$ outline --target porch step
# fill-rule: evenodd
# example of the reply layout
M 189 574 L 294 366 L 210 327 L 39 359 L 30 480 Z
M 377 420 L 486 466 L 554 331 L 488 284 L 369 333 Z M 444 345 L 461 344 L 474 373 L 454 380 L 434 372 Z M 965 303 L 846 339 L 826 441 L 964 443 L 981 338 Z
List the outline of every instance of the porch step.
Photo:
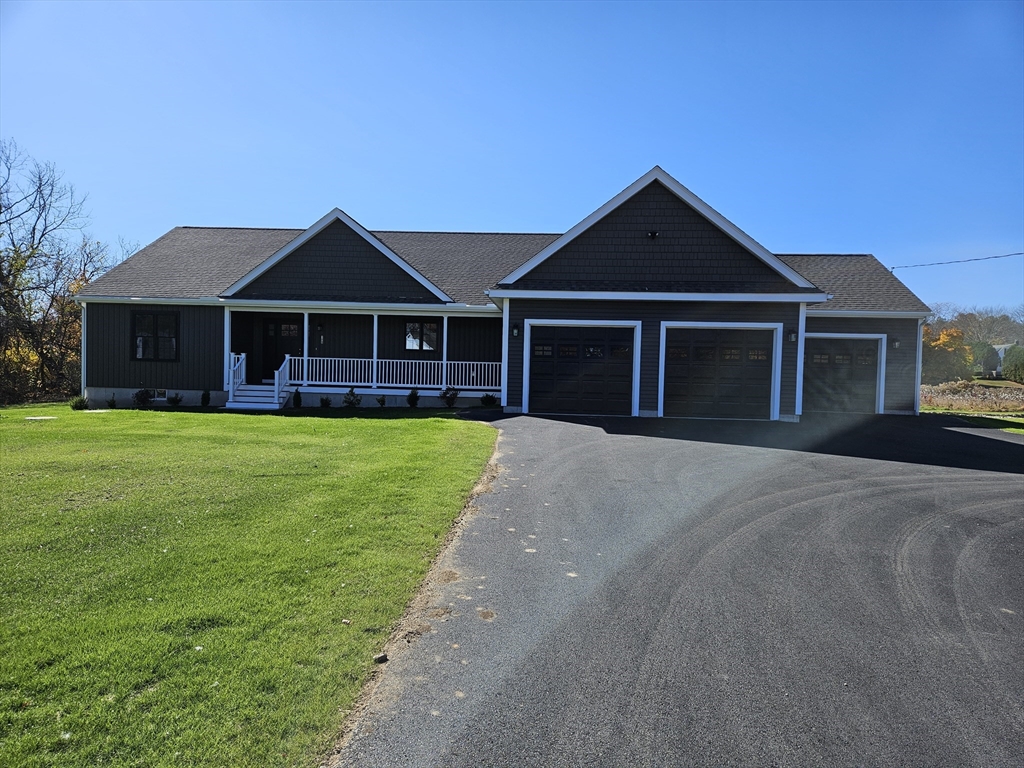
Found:
M 225 405 L 226 409 L 241 410 L 279 410 L 282 406 L 283 402 L 287 400 L 288 394 L 282 391 L 282 400 L 275 400 L 273 386 L 242 384 L 236 390 L 233 396 Z

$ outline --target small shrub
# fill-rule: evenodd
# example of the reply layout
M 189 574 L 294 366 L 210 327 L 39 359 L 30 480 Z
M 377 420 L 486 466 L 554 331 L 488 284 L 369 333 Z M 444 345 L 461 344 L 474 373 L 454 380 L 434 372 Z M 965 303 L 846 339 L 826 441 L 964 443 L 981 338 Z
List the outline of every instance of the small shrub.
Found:
M 490 393 L 486 393 L 480 397 L 480 402 L 482 406 L 487 407 L 495 407 L 498 403 L 498 398 L 494 394 Z
M 352 408 L 357 407 L 361 404 L 362 397 L 356 393 L 353 386 L 344 396 L 343 401 L 343 406 Z
M 377 405 L 383 409 L 386 405 L 386 396 L 381 395 L 376 398 Z
M 152 402 L 153 396 L 151 391 L 147 389 L 141 389 L 132 394 L 132 401 L 137 408 L 144 408 L 149 406 Z
M 201 397 L 201 407 L 208 407 L 210 403 L 210 390 L 203 390 Z
M 84 410 L 88 408 L 88 400 L 84 397 L 79 395 L 72 397 L 69 401 L 69 405 L 72 410 Z
M 453 408 L 460 394 L 461 391 L 451 386 L 448 386 L 441 392 L 440 397 L 447 408 Z
M 414 388 L 410 390 L 406 398 L 407 403 L 410 408 L 414 408 L 418 407 L 420 396 L 418 389 Z
M 297 408 L 301 408 L 302 404 L 302 398 L 300 390 L 296 389 L 293 396 L 293 407 Z
M 183 399 L 182 395 L 180 393 L 176 393 L 172 396 L 167 396 L 167 402 L 170 406 L 175 407 L 179 406 Z
M 320 396 L 320 408 L 330 408 L 332 404 L 332 399 L 328 396 Z
M 110 398 L 106 402 L 107 407 L 111 409 L 116 409 L 116 396 L 112 393 Z

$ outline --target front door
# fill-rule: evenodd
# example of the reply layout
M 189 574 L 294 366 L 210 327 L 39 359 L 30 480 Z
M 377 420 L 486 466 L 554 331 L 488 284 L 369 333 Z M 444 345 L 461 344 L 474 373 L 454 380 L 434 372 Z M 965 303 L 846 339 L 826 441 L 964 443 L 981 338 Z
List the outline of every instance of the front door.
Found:
M 263 380 L 273 379 L 275 371 L 281 366 L 286 355 L 297 356 L 301 357 L 303 353 L 303 336 L 301 318 L 277 317 L 265 317 L 263 321 L 262 340 L 262 361 L 261 372 Z

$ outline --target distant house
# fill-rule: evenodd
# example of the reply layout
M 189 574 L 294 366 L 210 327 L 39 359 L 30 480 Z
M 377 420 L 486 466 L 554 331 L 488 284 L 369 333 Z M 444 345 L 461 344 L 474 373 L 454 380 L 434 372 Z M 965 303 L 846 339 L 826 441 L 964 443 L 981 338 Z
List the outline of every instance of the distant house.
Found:
M 1016 346 L 1016 343 L 1012 343 L 1008 344 L 992 345 L 999 357 L 999 361 L 996 372 L 998 375 L 1002 375 L 1002 364 L 1006 351 L 1015 346 Z
M 203 391 L 228 408 L 279 408 L 293 392 L 339 395 L 350 388 L 400 404 L 412 387 L 429 400 L 450 385 L 467 395 L 495 394 L 507 412 L 713 417 L 796 421 L 806 412 L 917 413 L 921 326 L 929 309 L 871 255 L 796 255 L 771 253 L 657 166 L 564 234 L 369 231 L 337 208 L 305 230 L 177 227 L 88 286 L 76 297 L 83 310 L 83 392 L 96 403 L 146 388 L 197 403 Z

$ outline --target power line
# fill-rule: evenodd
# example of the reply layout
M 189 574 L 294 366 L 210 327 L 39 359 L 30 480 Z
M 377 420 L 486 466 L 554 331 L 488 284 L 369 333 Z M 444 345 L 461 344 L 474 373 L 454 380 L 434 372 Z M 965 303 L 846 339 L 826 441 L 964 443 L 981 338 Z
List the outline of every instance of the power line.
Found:
M 891 272 L 898 268 L 909 268 L 953 264 L 979 261 L 1004 258 L 1015 256 L 1024 255 L 1024 252 L 1016 252 L 1012 253 L 994 256 L 974 258 L 950 261 L 908 265 L 901 265 L 890 267 Z

